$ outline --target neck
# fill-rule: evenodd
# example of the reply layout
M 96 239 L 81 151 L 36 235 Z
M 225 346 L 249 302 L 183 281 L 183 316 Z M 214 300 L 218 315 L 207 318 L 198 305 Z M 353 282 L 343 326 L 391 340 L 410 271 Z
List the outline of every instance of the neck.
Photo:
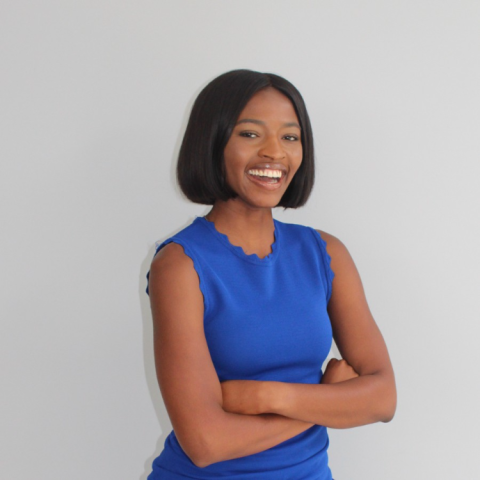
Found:
M 205 217 L 210 221 L 214 223 L 217 230 L 227 236 L 232 244 L 240 246 L 246 251 L 267 255 L 271 250 L 270 248 L 274 240 L 274 225 L 272 213 L 272 209 L 268 207 L 262 208 L 256 208 L 250 207 L 244 204 L 240 205 L 232 199 L 227 201 L 217 201 L 211 210 Z
M 266 225 L 272 226 L 273 222 L 272 209 L 268 207 L 261 208 L 255 207 L 250 207 L 246 205 L 240 205 L 232 199 L 227 201 L 217 201 L 206 216 L 208 220 L 212 221 L 216 224 L 235 225 L 242 225 L 251 229 L 263 228 Z

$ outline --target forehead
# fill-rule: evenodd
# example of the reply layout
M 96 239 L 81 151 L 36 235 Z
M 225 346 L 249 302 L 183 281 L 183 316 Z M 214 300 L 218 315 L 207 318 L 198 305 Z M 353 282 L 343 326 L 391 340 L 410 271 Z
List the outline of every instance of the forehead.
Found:
M 266 88 L 256 93 L 248 102 L 242 111 L 238 120 L 245 118 L 253 118 L 257 119 L 270 118 L 286 122 L 298 122 L 298 120 L 293 104 L 284 94 L 273 88 Z

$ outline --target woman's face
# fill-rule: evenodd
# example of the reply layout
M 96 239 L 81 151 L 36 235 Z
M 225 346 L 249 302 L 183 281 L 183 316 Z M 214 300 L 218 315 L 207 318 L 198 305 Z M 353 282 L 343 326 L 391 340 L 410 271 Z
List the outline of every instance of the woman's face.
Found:
M 227 183 L 239 196 L 234 200 L 252 207 L 275 207 L 280 201 L 288 186 L 301 164 L 303 155 L 300 125 L 294 108 L 290 100 L 276 89 L 268 88 L 255 94 L 246 105 L 239 117 L 224 152 L 226 179 Z

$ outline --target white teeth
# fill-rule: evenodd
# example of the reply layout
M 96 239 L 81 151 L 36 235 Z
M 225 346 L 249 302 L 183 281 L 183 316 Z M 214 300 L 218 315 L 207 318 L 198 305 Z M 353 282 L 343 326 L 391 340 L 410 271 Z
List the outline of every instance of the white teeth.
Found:
M 253 169 L 248 171 L 249 174 L 257 176 L 264 176 L 272 178 L 279 178 L 283 175 L 281 170 L 269 170 L 267 169 L 263 170 Z

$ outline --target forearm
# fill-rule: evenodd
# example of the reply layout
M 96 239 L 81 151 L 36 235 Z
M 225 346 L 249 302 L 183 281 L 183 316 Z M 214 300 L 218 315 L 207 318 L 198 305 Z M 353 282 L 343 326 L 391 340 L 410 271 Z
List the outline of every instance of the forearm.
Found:
M 203 467 L 213 463 L 254 454 L 271 448 L 299 434 L 312 427 L 315 423 L 295 419 L 276 414 L 268 413 L 256 415 L 246 415 L 228 412 L 221 410 L 207 434 L 209 438 L 205 441 L 209 445 L 207 458 L 201 461 Z
M 379 421 L 388 422 L 393 416 L 396 405 L 396 394 L 394 380 L 387 375 L 373 374 L 357 377 L 343 382 L 332 384 L 305 384 L 274 382 L 266 382 L 263 406 L 261 410 L 265 412 L 276 413 L 284 416 L 333 428 L 349 428 L 374 423 Z

